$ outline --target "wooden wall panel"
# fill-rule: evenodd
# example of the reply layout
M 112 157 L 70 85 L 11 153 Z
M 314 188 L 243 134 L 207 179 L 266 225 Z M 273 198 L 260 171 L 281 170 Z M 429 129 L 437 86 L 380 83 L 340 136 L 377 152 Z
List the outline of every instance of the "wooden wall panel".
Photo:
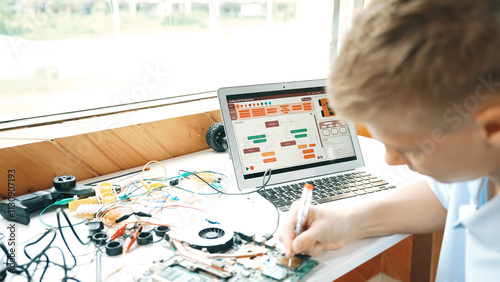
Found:
M 334 280 L 337 282 L 361 282 L 369 280 L 372 281 L 379 281 L 376 279 L 371 280 L 369 279 L 380 273 L 383 273 L 399 281 L 410 281 L 412 252 L 413 240 L 413 236 L 410 236 L 388 249 L 384 252 L 376 256 L 338 279 Z
M 121 169 L 120 160 L 109 159 L 113 157 L 113 152 L 117 150 L 115 149 L 111 152 L 107 152 L 106 149 L 111 149 L 109 145 L 112 145 L 111 136 L 112 136 L 109 131 L 101 131 L 97 132 L 67 137 L 56 139 L 56 142 L 76 156 L 80 159 L 86 160 L 88 165 L 98 172 L 100 175 L 117 171 Z
M 396 245 L 386 250 L 382 255 L 382 272 L 400 281 L 410 281 L 412 270 L 412 257 L 413 235 L 400 242 Z
M 432 237 L 432 243 L 431 260 L 430 281 L 435 281 L 436 277 L 437 270 L 442 242 L 444 234 L 444 229 L 443 229 L 433 232 Z
M 191 115 L 176 117 L 159 121 L 60 138 L 50 141 L 45 141 L 0 149 L 0 179 L 6 179 L 8 169 L 16 168 L 16 190 L 18 196 L 31 192 L 50 188 L 54 177 L 64 174 L 70 174 L 75 175 L 78 181 L 135 167 L 142 166 L 152 160 L 163 160 L 209 148 L 206 142 L 205 133 L 214 122 L 221 120 L 220 111 L 216 110 Z M 0 198 L 7 198 L 8 193 L 7 186 L 1 185 L 0 190 Z
M 0 179 L 7 180 L 7 170 L 12 169 L 16 169 L 16 195 L 19 196 L 28 193 L 47 189 L 52 187 L 52 181 L 56 176 L 66 174 L 72 174 L 79 180 L 87 179 L 98 175 L 94 171 L 72 155 L 66 152 L 53 141 L 46 141 L 14 147 L 5 148 L 0 151 Z M 0 196 L 7 199 L 7 185 L 1 184 Z
M 222 116 L 220 110 L 216 110 L 207 112 L 210 116 L 211 118 L 213 118 L 214 122 L 222 122 Z
M 140 125 L 148 132 L 170 152 L 175 156 L 180 156 L 186 154 L 195 152 L 209 148 L 206 142 L 206 132 L 213 123 L 212 118 L 206 113 L 201 113 L 188 116 L 154 122 Z
M 415 247 L 412 254 L 412 266 L 411 281 L 430 281 L 431 275 L 431 266 L 432 244 L 432 233 L 425 234 L 414 234 L 414 241 Z
M 64 149 L 76 156 L 91 167 L 101 175 L 144 165 L 151 160 L 162 160 L 174 157 L 165 148 L 150 135 L 140 127 L 135 125 L 126 127 L 62 138 L 56 139 L 56 142 L 61 145 Z
M 382 258 L 382 254 L 379 254 L 358 267 L 339 278 L 334 281 L 339 282 L 363 282 L 368 280 L 374 276 L 381 272 Z

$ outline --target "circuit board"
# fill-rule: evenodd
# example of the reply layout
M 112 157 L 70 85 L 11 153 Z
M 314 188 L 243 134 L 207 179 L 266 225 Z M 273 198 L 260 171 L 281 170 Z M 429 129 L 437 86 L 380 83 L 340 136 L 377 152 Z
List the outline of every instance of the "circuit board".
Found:
M 205 281 L 299 281 L 308 275 L 318 262 L 306 255 L 295 255 L 292 259 L 290 268 L 288 267 L 289 259 L 284 256 L 281 248 L 277 248 L 275 239 L 254 241 L 253 237 L 241 236 L 237 231 L 234 234 L 219 252 L 209 252 L 204 248 L 193 248 L 189 243 L 172 239 L 162 243 L 165 256 L 153 264 L 140 280 L 141 282 L 150 281 L 160 282 Z

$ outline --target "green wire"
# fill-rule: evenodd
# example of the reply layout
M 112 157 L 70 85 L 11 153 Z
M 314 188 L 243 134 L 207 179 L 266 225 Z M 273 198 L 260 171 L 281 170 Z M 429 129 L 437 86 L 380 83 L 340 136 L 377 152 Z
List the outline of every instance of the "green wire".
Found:
M 51 207 L 58 205 L 65 205 L 74 200 L 74 198 L 64 198 L 66 199 L 62 199 L 46 207 L 40 212 L 39 217 L 40 222 L 46 226 L 50 228 L 54 228 L 54 226 L 52 226 L 46 223 L 42 220 L 42 215 L 45 211 Z M 81 224 L 85 222 L 85 220 L 82 221 L 72 225 L 75 226 Z M 66 226 L 61 226 L 61 228 L 65 228 L 70 226 L 68 225 Z

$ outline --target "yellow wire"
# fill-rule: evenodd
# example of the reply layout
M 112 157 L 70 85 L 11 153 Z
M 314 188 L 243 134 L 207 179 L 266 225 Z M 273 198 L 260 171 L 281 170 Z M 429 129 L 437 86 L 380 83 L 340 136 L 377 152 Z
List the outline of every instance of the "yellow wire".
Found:
M 165 186 L 164 181 L 166 180 L 167 176 L 167 172 L 166 168 L 161 162 L 154 160 L 153 161 L 149 161 L 143 168 L 141 173 L 141 177 L 140 181 L 144 188 L 145 188 L 151 193 L 153 193 L 153 191 L 151 191 L 151 189 L 150 185 L 146 184 L 144 180 L 144 173 L 147 167 L 152 163 L 157 163 L 161 165 L 164 170 L 164 176 L 160 183 L 162 185 L 160 186 Z

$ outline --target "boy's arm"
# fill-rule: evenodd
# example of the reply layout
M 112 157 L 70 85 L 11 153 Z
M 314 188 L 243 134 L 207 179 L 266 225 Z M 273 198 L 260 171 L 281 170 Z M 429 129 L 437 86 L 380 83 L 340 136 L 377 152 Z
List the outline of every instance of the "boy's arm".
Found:
M 426 181 L 422 181 L 411 185 L 397 192 L 390 196 L 368 204 L 354 208 L 350 208 L 347 215 L 351 225 L 349 237 L 353 240 L 368 237 L 379 236 L 391 234 L 409 234 L 428 233 L 443 228 L 445 223 L 447 212 L 439 200 Z
M 281 231 L 280 240 L 285 244 L 287 257 L 292 254 L 292 248 L 294 253 L 303 253 L 316 254 L 324 249 L 338 249 L 348 242 L 364 238 L 398 233 L 405 234 L 424 233 L 434 231 L 444 227 L 447 212 L 425 180 L 411 185 L 399 191 L 388 197 L 341 210 L 334 210 L 312 205 L 305 223 L 304 231 L 294 239 L 294 226 L 298 205 L 294 204 L 288 214 Z

